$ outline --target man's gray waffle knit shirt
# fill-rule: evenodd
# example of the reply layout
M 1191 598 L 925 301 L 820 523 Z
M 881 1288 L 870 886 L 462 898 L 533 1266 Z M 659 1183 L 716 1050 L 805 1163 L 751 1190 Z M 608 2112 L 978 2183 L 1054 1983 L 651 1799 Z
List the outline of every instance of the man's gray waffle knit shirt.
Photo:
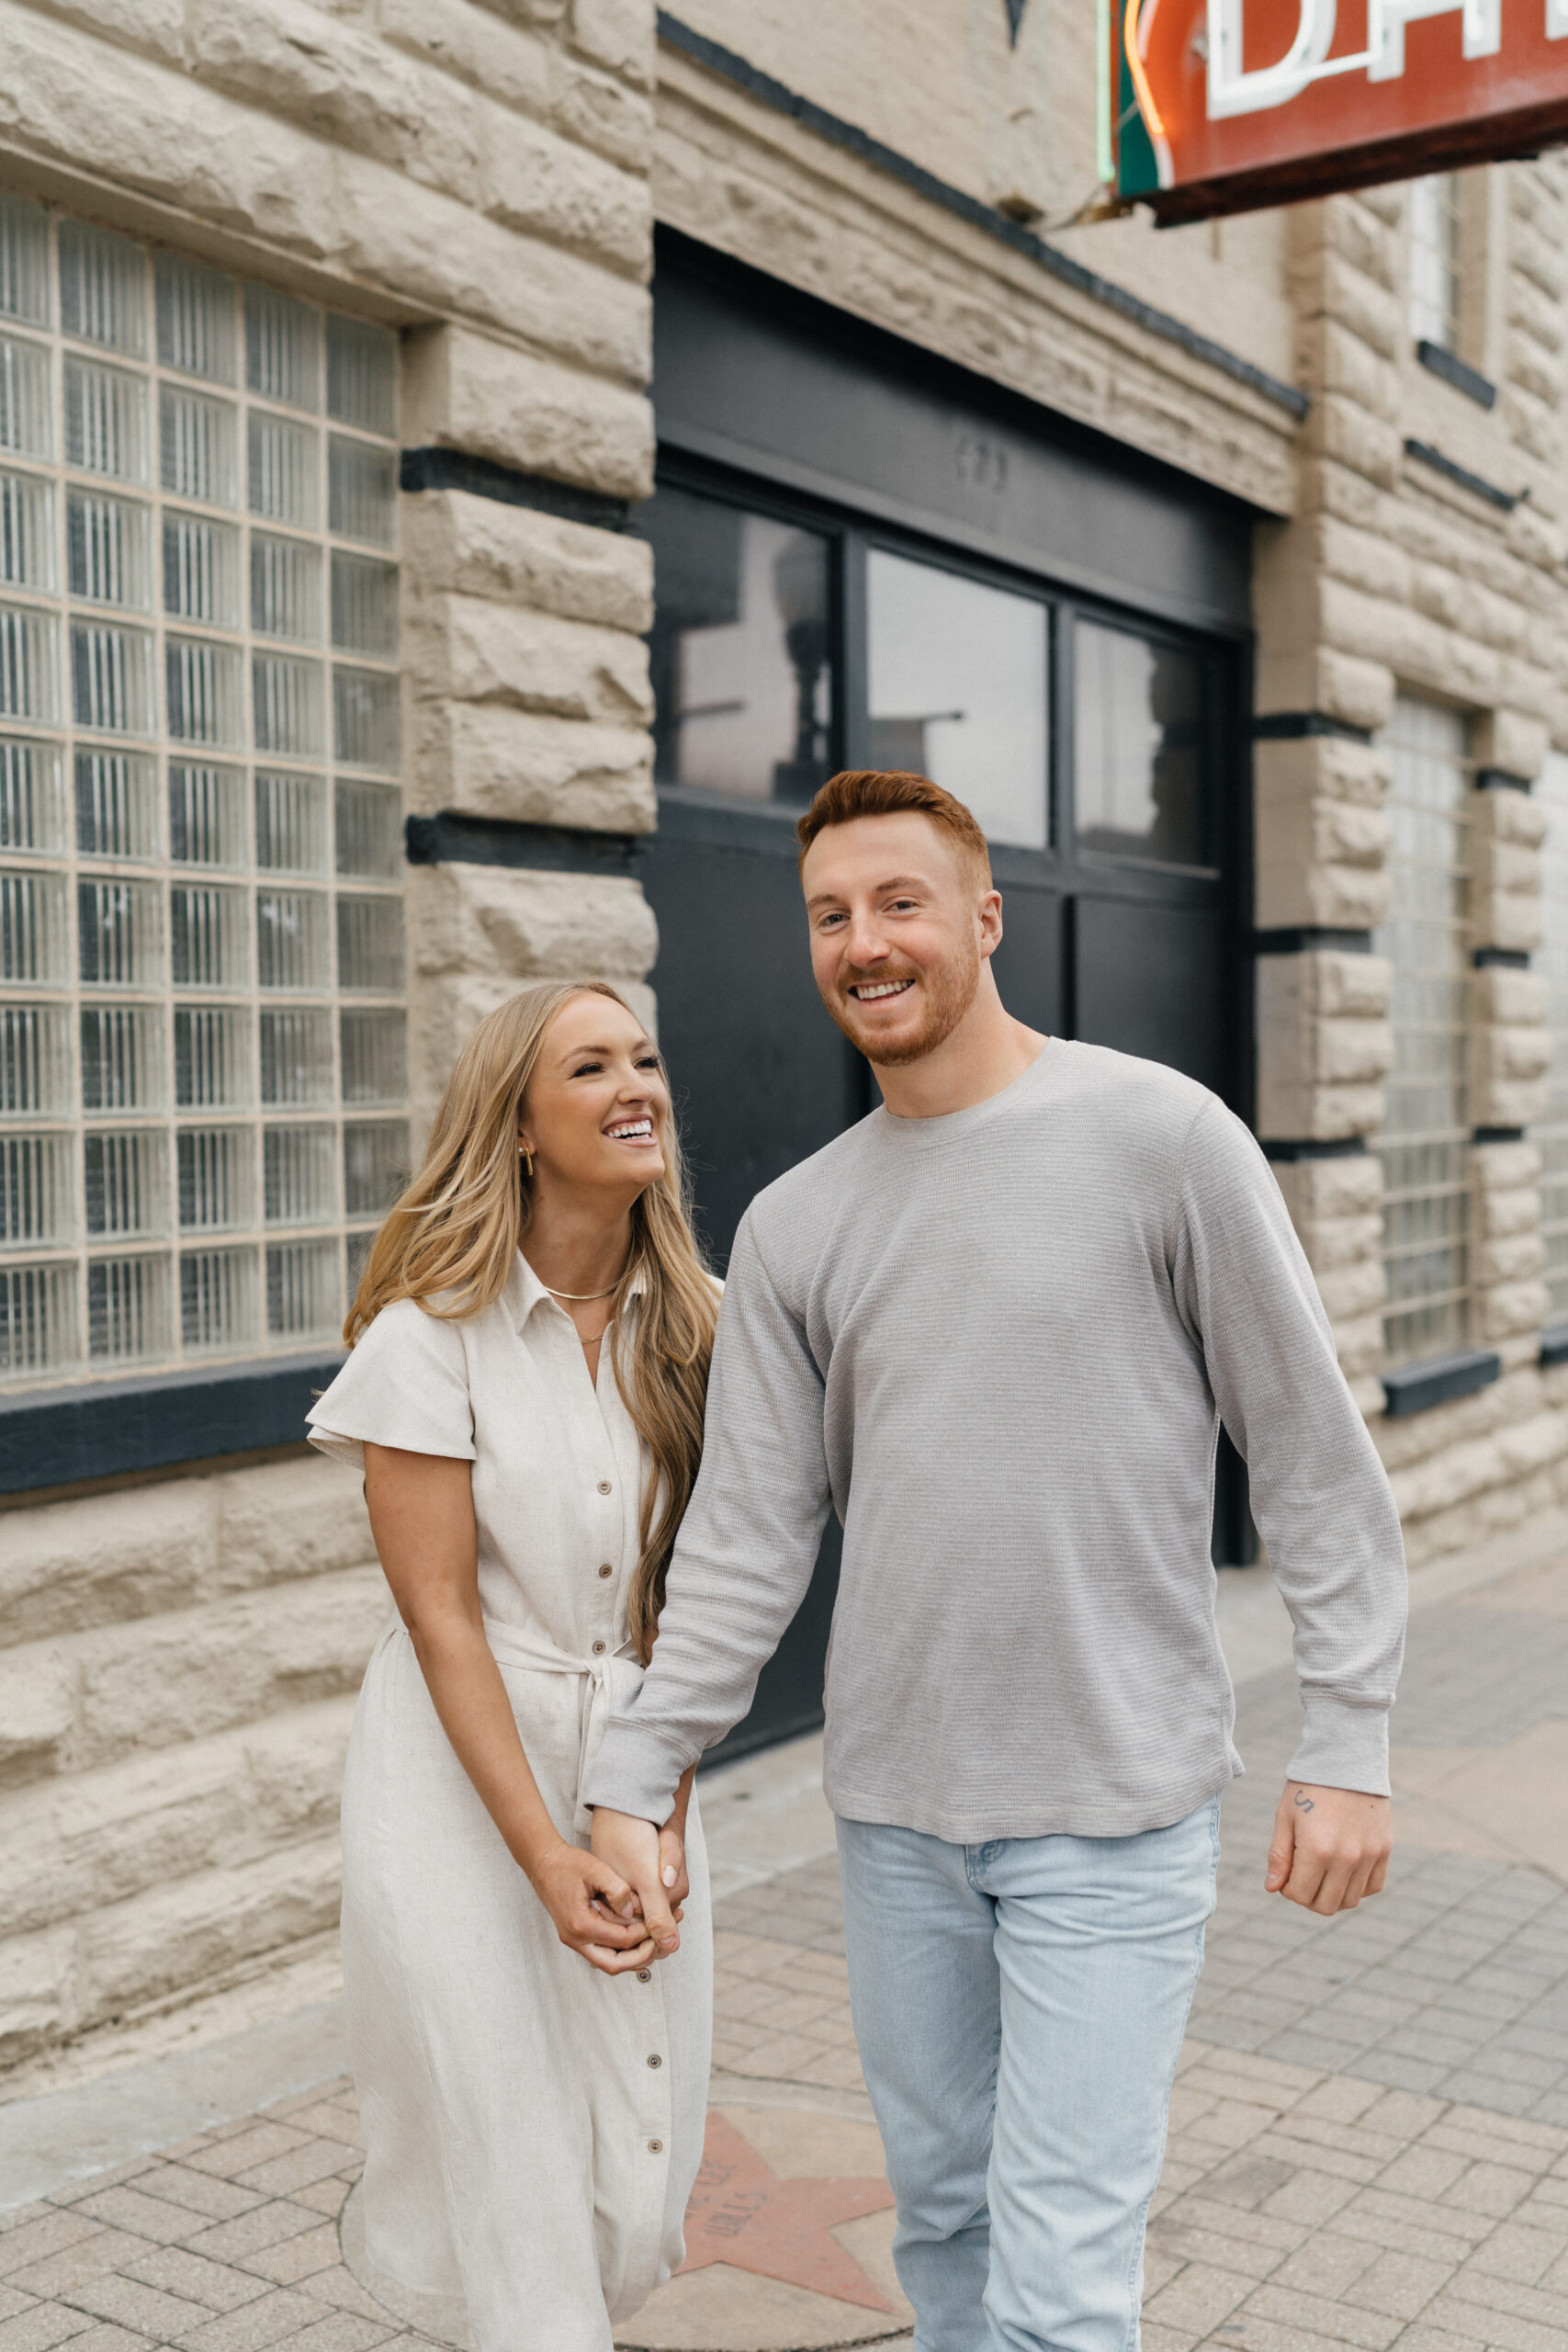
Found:
M 681 1771 L 746 1712 L 759 1674 L 806 1592 L 829 1503 L 844 1521 L 843 1563 L 828 1676 L 826 1792 L 836 1814 L 968 1842 L 1058 1833 L 1120 1837 L 1179 1820 L 1236 1772 L 1232 1691 L 1216 1633 L 1209 1523 L 1218 1417 L 1249 1464 L 1253 1510 L 1291 1615 L 1306 1722 L 1292 1778 L 1385 1793 L 1388 1714 L 1401 1660 L 1406 1595 L 1401 1532 L 1389 1483 L 1337 1362 L 1329 1327 L 1272 1175 L 1255 1140 L 1216 1098 L 1165 1066 L 1053 1039 L 1023 1077 L 976 1108 L 924 1121 L 875 1113 L 760 1194 L 739 1232 L 722 1306 L 700 1480 L 680 1536 L 653 1661 L 638 1695 L 616 1715 L 587 1779 L 589 1802 L 662 1821 Z

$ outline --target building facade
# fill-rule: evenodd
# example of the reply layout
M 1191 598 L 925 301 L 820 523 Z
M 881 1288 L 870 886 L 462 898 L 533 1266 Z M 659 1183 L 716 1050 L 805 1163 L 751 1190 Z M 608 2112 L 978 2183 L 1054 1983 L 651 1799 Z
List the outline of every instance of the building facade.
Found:
M 953 0 L 921 8 L 810 0 L 348 0 L 254 8 L 204 0 L 0 1 L 0 2063 L 10 2088 L 316 1999 L 333 1984 L 337 1780 L 359 1672 L 387 1611 L 355 1483 L 298 1444 L 376 1220 L 412 1159 L 456 1046 L 477 1016 L 536 978 L 604 974 L 659 1021 L 716 1253 L 753 1191 L 868 1107 L 868 1077 L 816 1007 L 797 928 L 791 820 L 836 764 L 919 764 L 969 799 L 990 832 L 1007 909 L 1003 993 L 1037 1025 L 1174 1061 L 1233 1102 L 1271 1156 L 1421 1562 L 1551 1515 L 1568 1496 L 1568 721 L 1562 426 L 1568 165 L 1555 155 L 1178 231 L 1081 219 L 1096 186 L 1093 12 L 1066 0 Z M 774 1736 L 810 1717 L 831 1594 L 832 1550 L 745 1736 Z M 1247 1556 L 1244 1478 L 1226 1468 L 1215 1553 Z

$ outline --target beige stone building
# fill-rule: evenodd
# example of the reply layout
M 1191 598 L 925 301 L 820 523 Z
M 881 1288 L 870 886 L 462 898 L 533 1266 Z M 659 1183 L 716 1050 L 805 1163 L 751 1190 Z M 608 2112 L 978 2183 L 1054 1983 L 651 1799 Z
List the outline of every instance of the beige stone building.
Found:
M 366 1246 L 467 1025 L 535 977 L 605 973 L 659 1012 L 716 1248 L 755 1188 L 862 1112 L 867 1082 L 814 1007 L 795 928 L 790 819 L 833 764 L 922 764 L 973 801 L 997 844 L 1009 1000 L 1041 1024 L 1179 1062 L 1232 1100 L 1270 1151 L 1422 1561 L 1551 1512 L 1568 1493 L 1567 620 L 1562 432 L 1567 167 L 1555 156 L 1177 231 L 1080 219 L 1095 190 L 1093 11 L 1079 0 L 682 0 L 678 17 L 626 0 L 0 0 L 0 2065 L 13 2092 L 118 2053 L 316 1999 L 333 1984 L 337 1778 L 359 1672 L 387 1608 L 355 1485 L 297 1442 Z M 811 1713 L 831 1560 L 751 1726 L 776 1735 Z M 1221 1557 L 1246 1555 L 1245 1501 L 1233 1466 L 1216 1527 Z

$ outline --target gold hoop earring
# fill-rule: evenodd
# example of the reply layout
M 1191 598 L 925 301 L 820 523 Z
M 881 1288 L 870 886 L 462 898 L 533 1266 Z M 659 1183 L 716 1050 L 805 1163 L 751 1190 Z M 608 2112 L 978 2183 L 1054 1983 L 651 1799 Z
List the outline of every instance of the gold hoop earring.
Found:
M 520 1145 L 519 1149 L 520 1157 L 524 1159 L 526 1178 L 531 1182 L 534 1174 L 534 1157 L 531 1151 Z

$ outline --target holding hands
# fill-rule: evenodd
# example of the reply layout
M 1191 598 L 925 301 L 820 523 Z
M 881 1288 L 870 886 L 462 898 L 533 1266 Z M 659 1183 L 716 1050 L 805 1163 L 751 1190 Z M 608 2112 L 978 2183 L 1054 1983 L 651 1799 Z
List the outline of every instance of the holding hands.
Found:
M 614 1876 L 626 1883 L 641 1913 L 642 1927 L 656 1957 L 665 1957 L 678 1950 L 680 1905 L 689 1890 L 684 1854 L 684 1802 L 678 1799 L 677 1808 L 661 1830 L 647 1819 L 599 1807 L 593 1815 L 592 1857 L 582 1857 L 607 1866 Z M 689 1789 L 690 1774 L 682 1784 L 682 1800 Z

